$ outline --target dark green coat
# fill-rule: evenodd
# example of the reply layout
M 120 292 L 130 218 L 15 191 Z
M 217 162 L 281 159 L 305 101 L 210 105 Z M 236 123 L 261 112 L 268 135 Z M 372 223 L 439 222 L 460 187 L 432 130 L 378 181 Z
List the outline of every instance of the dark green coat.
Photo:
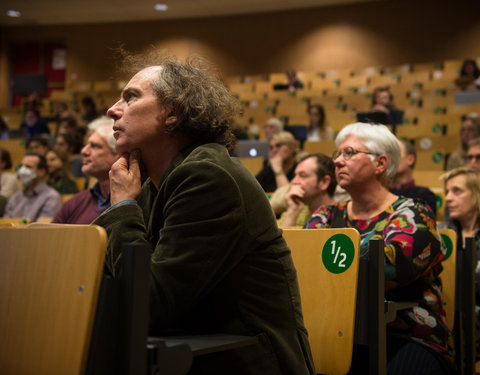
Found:
M 211 333 L 225 333 L 258 336 L 260 344 L 195 358 L 191 373 L 220 374 L 279 374 L 298 375 L 314 373 L 309 344 L 303 322 L 297 278 L 290 252 L 277 225 L 270 206 L 261 187 L 239 161 L 231 158 L 223 146 L 216 144 L 205 144 L 182 151 L 174 160 L 160 181 L 159 190 L 148 180 L 144 184 L 136 205 L 130 204 L 115 207 L 98 218 L 94 223 L 105 227 L 109 237 L 106 264 L 111 273 L 118 275 L 121 242 L 147 243 L 152 249 L 151 275 L 152 279 L 150 329 L 150 335 L 177 335 Z

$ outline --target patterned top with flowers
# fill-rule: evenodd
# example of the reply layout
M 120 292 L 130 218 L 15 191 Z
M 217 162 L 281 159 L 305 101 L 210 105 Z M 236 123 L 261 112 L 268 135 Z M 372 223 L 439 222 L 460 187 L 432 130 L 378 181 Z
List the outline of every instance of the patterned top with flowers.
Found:
M 352 220 L 347 215 L 347 201 L 331 206 L 322 206 L 314 212 L 305 227 L 309 229 L 349 227 L 356 228 L 361 234 L 361 257 L 367 255 L 369 239 L 383 238 L 385 245 L 385 257 L 386 299 L 399 302 L 404 301 L 418 302 L 418 306 L 399 311 L 395 321 L 390 323 L 387 330 L 389 335 L 412 339 L 430 347 L 443 354 L 449 362 L 453 364 L 453 355 L 451 347 L 451 333 L 447 325 L 441 290 L 441 281 L 438 276 L 442 269 L 441 261 L 445 258 L 445 249 L 438 233 L 434 215 L 431 209 L 421 201 L 400 197 L 389 207 L 377 216 L 364 220 Z

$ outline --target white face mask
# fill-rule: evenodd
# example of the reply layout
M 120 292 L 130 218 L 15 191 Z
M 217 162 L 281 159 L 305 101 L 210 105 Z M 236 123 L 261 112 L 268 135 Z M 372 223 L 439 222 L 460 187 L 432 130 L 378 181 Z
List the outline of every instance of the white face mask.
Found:
M 26 167 L 22 166 L 17 172 L 17 177 L 24 186 L 26 186 L 30 184 L 37 176 L 37 174 Z

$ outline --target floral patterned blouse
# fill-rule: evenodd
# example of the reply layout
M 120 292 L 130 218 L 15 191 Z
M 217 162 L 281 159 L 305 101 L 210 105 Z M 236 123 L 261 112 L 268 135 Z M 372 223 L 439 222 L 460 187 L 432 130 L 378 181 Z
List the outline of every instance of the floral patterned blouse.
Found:
M 400 197 L 381 214 L 366 220 L 351 220 L 347 214 L 347 201 L 331 206 L 322 206 L 315 211 L 305 226 L 306 229 L 319 228 L 350 227 L 358 229 L 361 236 L 361 257 L 368 253 L 368 240 L 380 237 L 384 239 L 386 260 L 385 275 L 387 283 L 395 286 L 384 293 L 387 299 L 393 301 L 411 301 L 418 302 L 418 306 L 398 312 L 396 320 L 390 323 L 387 329 L 389 335 L 415 340 L 436 350 L 445 356 L 448 361 L 453 364 L 453 357 L 451 333 L 447 325 L 441 290 L 441 281 L 438 276 L 442 269 L 441 262 L 445 256 L 445 249 L 438 233 L 434 215 L 430 208 L 419 200 Z

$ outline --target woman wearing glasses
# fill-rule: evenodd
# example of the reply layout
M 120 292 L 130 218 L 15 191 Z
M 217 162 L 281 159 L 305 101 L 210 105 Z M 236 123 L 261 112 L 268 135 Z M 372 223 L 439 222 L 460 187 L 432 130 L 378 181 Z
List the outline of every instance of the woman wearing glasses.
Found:
M 396 374 L 451 374 L 453 370 L 453 356 L 448 343 L 450 332 L 446 324 L 441 294 L 441 282 L 438 276 L 442 268 L 440 262 L 444 259 L 445 251 L 440 241 L 433 212 L 427 205 L 420 201 L 394 195 L 388 189 L 399 163 L 400 151 L 397 139 L 385 126 L 358 123 L 347 126 L 341 130 L 336 139 L 337 150 L 333 155 L 337 183 L 350 194 L 351 200 L 331 206 L 322 206 L 311 216 L 306 228 L 353 227 L 361 233 L 361 256 L 368 254 L 368 240 L 377 237 L 383 238 L 385 245 L 385 296 L 389 301 L 416 301 L 419 306 L 399 311 L 395 320 L 387 327 L 387 358 L 389 375 Z M 368 364 L 359 348 L 355 348 L 351 374 L 364 371 Z
M 281 132 L 273 135 L 269 142 L 269 160 L 265 162 L 262 170 L 257 174 L 256 178 L 266 193 L 267 192 L 273 192 L 279 187 L 288 185 L 293 178 L 296 165 L 296 157 L 297 151 L 296 146 L 296 142 L 293 136 L 290 132 Z

